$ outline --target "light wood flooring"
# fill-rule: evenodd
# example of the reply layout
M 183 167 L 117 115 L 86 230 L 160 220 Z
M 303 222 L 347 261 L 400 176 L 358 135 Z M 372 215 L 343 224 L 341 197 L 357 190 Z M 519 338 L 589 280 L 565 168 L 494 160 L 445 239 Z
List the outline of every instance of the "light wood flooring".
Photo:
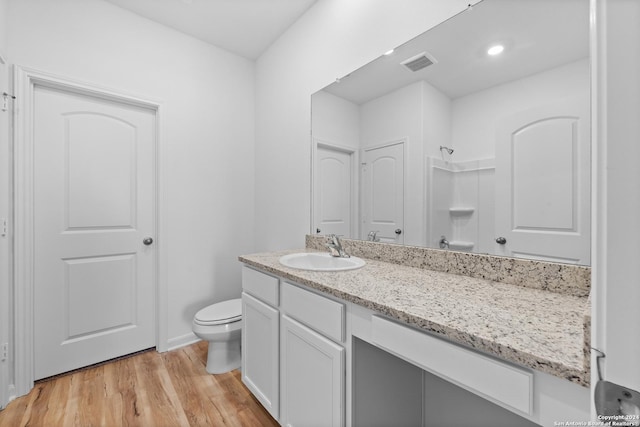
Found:
M 205 371 L 207 343 L 202 341 L 186 347 L 166 353 L 158 353 L 154 350 L 39 382 L 30 393 L 11 402 L 0 414 L 0 427 L 31 426 L 79 426 L 83 427 L 96 426 L 106 427 L 129 426 L 159 427 L 198 426 L 279 426 L 270 416 L 241 382 L 239 370 L 219 375 L 210 375 Z

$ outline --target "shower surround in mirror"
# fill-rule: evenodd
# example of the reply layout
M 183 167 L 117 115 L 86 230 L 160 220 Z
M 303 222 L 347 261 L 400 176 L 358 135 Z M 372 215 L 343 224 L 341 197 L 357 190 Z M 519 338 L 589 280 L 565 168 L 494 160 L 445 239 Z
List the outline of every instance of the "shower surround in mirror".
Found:
M 588 7 L 570 0 L 564 6 L 573 6 L 558 12 L 558 27 L 573 34 L 563 39 L 564 46 L 551 46 L 537 34 L 514 33 L 514 21 L 533 22 L 539 18 L 550 19 L 547 13 L 540 13 L 534 1 L 510 2 L 488 0 L 444 23 L 311 96 L 314 164 L 313 232 L 367 240 L 373 231 L 381 242 L 493 254 L 580 265 L 590 265 L 590 123 L 589 110 Z M 401 61 L 426 51 L 436 63 L 414 74 L 403 67 Z M 486 58 L 479 47 L 497 38 L 509 39 L 502 58 Z M 472 45 L 465 51 L 441 43 L 457 32 L 475 40 L 457 40 Z M 568 30 L 560 24 L 569 16 L 582 23 L 579 31 Z M 447 84 L 441 68 L 448 70 L 452 81 L 469 81 L 463 85 Z M 551 33 L 554 22 L 545 21 L 544 32 Z M 538 59 L 545 44 L 547 59 Z M 387 153 L 394 146 L 396 154 Z
M 431 240 L 426 246 L 460 251 L 484 253 L 493 253 L 495 242 L 494 212 L 495 162 L 492 158 L 479 161 L 450 162 L 435 158 L 427 158 L 428 186 L 428 203 L 430 215 L 427 215 L 428 231 Z

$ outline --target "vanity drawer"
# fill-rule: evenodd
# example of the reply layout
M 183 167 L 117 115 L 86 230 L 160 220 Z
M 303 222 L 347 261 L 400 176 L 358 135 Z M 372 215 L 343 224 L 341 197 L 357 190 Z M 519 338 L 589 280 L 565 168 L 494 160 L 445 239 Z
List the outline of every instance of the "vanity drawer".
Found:
M 505 405 L 527 415 L 531 415 L 532 405 L 533 374 L 523 369 L 507 364 L 439 338 L 375 315 L 372 318 L 372 342 L 377 345 L 422 368 L 449 381 L 499 404 Z
M 282 309 L 286 314 L 329 338 L 339 342 L 344 342 L 344 330 L 345 306 L 343 304 L 293 285 L 289 283 L 283 282 L 282 287 Z
M 242 287 L 245 292 L 277 308 L 279 301 L 279 278 L 265 274 L 246 266 L 242 266 Z

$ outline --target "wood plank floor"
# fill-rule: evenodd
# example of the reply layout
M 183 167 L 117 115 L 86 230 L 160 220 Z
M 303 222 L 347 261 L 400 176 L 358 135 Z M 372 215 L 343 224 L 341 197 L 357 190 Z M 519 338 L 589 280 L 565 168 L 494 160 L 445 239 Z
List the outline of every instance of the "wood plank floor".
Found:
M 61 426 L 102 427 L 135 426 L 151 427 L 198 426 L 278 426 L 277 422 L 270 416 L 241 382 L 239 370 L 219 375 L 210 375 L 205 371 L 207 343 L 202 341 L 186 347 L 165 353 L 149 351 L 94 367 L 38 382 L 30 393 L 11 402 L 0 414 L 0 427 L 41 426 L 52 427 Z

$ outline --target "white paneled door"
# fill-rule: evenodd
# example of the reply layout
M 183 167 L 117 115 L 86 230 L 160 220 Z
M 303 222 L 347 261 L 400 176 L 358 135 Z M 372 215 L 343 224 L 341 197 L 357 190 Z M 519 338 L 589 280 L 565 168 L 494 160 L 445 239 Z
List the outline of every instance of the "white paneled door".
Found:
M 362 222 L 361 237 L 365 240 L 370 232 L 376 232 L 377 238 L 386 243 L 404 243 L 404 143 L 396 143 L 382 147 L 364 150 L 362 168 Z
M 4 195 L 11 195 L 10 184 L 11 158 L 9 140 L 9 127 L 10 119 L 9 101 L 13 105 L 13 100 L 0 96 L 0 192 L 1 196 L 0 201 L 0 343 L 9 343 L 11 335 L 10 328 L 11 299 L 10 294 L 10 278 L 9 273 L 11 268 L 10 259 L 11 248 L 8 230 L 4 232 L 4 224 L 11 211 L 9 197 Z M 1 354 L 0 359 L 0 409 L 5 407 L 9 400 L 9 386 L 10 382 L 9 365 Z M 0 55 L 0 92 L 11 92 L 8 85 L 8 67 L 2 55 Z M 3 104 L 5 98 L 7 103 L 6 110 Z
M 107 99 L 40 86 L 35 86 L 33 128 L 34 136 L 34 313 L 34 355 L 35 378 L 39 379 L 154 346 L 155 268 L 155 144 L 156 135 L 155 111 Z
M 543 106 L 515 114 L 503 120 L 498 127 L 496 146 L 496 239 L 503 238 L 502 243 L 496 243 L 497 253 L 511 256 L 585 265 L 590 265 L 590 127 L 589 100 L 576 97 L 553 105 Z
M 350 238 L 356 237 L 353 233 L 352 219 L 354 202 L 353 191 L 353 157 L 354 153 L 328 146 L 318 144 L 315 165 L 316 174 L 314 194 L 315 198 L 315 231 L 319 234 L 334 234 Z

